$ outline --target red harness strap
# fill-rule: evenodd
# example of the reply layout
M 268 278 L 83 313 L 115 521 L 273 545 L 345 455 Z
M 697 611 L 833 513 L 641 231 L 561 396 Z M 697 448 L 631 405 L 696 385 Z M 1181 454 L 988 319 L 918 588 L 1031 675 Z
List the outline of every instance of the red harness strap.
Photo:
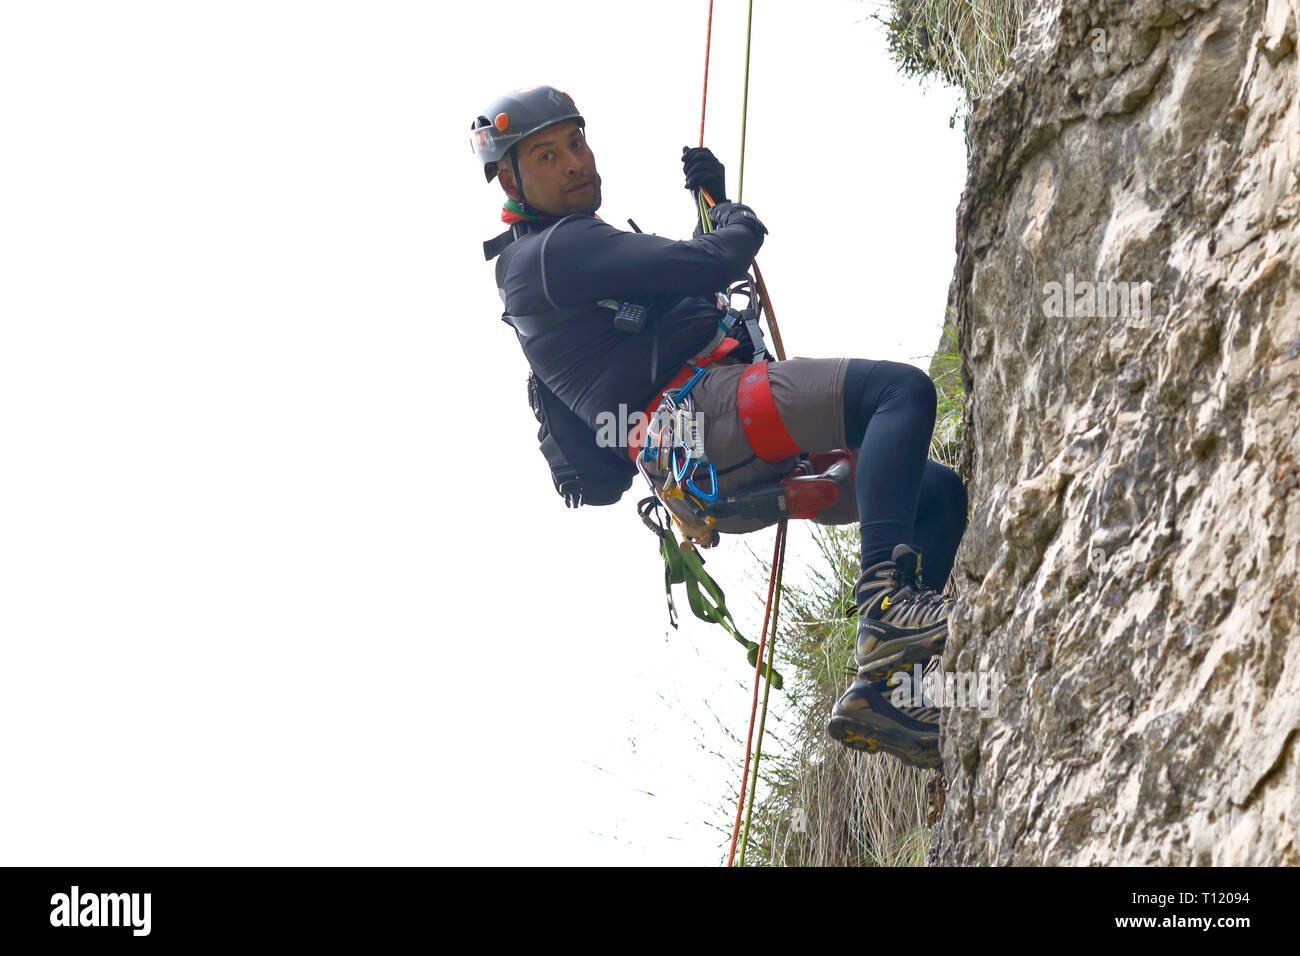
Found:
M 747 367 L 740 377 L 737 394 L 737 406 L 744 434 L 753 451 L 766 462 L 776 463 L 802 452 L 789 434 L 780 418 L 772 395 L 766 362 L 757 362 Z
M 697 370 L 697 366 L 687 363 L 653 399 L 645 408 L 646 421 L 651 421 L 658 410 L 664 393 L 682 386 Z M 739 345 L 739 340 L 727 337 L 711 352 L 702 358 L 697 359 L 700 368 L 724 357 Z M 644 436 L 638 428 L 628 438 L 628 457 L 634 464 L 643 446 Z

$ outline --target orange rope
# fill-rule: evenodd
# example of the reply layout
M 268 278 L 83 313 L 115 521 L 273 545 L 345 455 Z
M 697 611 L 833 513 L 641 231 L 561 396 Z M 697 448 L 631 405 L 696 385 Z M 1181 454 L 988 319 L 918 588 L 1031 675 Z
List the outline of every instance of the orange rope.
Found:
M 778 525 L 764 620 L 756 660 L 755 680 L 745 758 L 742 775 L 739 801 L 727 863 L 728 868 L 733 865 L 748 785 L 750 758 L 753 751 L 753 735 L 758 702 L 758 692 L 764 660 L 768 625 L 771 612 L 773 608 L 773 599 L 783 547 L 787 518 L 782 516 Z
M 727 867 L 733 867 L 749 785 L 749 770 L 751 757 L 754 753 L 753 741 L 758 702 L 758 693 L 764 660 L 769 622 L 773 625 L 773 647 L 775 640 L 774 596 L 784 559 L 787 518 L 782 517 L 778 525 L 764 618 L 756 660 L 755 679 L 738 806 L 727 861 Z M 755 260 L 754 265 L 755 283 L 758 288 L 761 308 L 767 315 L 769 327 L 773 335 L 775 350 L 778 359 L 784 360 L 785 354 L 764 281 Z M 707 29 L 700 134 L 700 147 L 704 145 L 713 6 L 713 0 L 710 0 Z M 717 204 L 706 190 L 700 188 L 699 192 L 709 207 Z M 748 86 L 748 44 L 747 40 L 746 67 L 746 107 Z M 703 225 L 707 231 L 708 223 L 702 211 Z M 741 165 L 743 175 L 743 134 Z M 766 694 L 763 707 L 766 714 Z
M 756 282 L 759 291 L 762 307 L 767 317 L 768 325 L 773 337 L 775 355 L 778 359 L 784 361 L 786 357 L 781 336 L 771 304 L 767 288 L 756 260 L 753 262 Z
M 754 749 L 753 766 L 753 776 L 749 786 L 748 803 L 740 843 L 739 865 L 743 867 L 745 863 L 745 854 L 755 798 L 760 775 L 760 762 L 771 684 L 770 677 L 764 684 L 763 702 L 759 717 L 757 743 Z M 782 518 L 783 525 L 779 530 L 779 555 L 776 578 L 775 599 L 772 608 L 772 620 L 771 625 L 772 639 L 768 647 L 768 657 L 767 664 L 769 676 L 774 666 L 776 637 L 782 587 L 782 572 L 788 535 Z
M 708 23 L 706 38 L 706 52 L 704 72 L 704 83 L 701 113 L 700 138 L 700 147 L 704 146 L 705 120 L 705 115 L 707 103 L 707 90 L 711 43 L 711 31 L 713 8 L 713 0 L 710 0 L 709 6 Z

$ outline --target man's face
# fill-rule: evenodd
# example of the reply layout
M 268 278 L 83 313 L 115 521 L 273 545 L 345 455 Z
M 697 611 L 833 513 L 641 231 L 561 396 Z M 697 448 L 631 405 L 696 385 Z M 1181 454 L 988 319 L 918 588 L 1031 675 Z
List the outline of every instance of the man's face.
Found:
M 522 140 L 516 147 L 523 188 L 522 198 L 510 160 L 504 159 L 497 169 L 504 190 L 514 199 L 524 198 L 535 209 L 557 216 L 579 213 L 594 213 L 601 204 L 601 180 L 597 172 L 594 157 L 586 141 L 583 129 L 574 121 L 568 121 L 545 128 Z

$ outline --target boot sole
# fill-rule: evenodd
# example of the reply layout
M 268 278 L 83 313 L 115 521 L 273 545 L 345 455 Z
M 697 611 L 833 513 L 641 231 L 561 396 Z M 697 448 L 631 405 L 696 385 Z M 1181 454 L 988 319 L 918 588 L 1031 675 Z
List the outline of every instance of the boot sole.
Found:
M 882 645 L 865 662 L 858 662 L 857 679 L 873 682 L 883 680 L 896 671 L 905 670 L 912 664 L 924 662 L 941 653 L 946 645 L 947 631 L 945 622 L 943 629 L 934 634 L 919 638 L 901 638 Z
M 879 726 L 871 726 L 845 716 L 833 715 L 827 725 L 827 734 L 847 748 L 864 752 L 887 753 L 907 764 L 924 769 L 937 769 L 942 767 L 942 758 L 938 748 L 938 734 L 918 734 L 898 728 Z

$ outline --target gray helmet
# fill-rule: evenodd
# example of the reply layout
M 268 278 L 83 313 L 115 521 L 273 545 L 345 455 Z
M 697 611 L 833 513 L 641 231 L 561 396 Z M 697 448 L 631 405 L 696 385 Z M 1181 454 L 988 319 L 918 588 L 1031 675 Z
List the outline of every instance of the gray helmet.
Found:
M 498 164 L 519 141 L 540 130 L 558 123 L 573 120 L 581 127 L 585 127 L 585 121 L 578 111 L 571 96 L 549 86 L 539 86 L 527 89 L 514 91 L 495 100 L 484 114 L 478 116 L 472 123 L 471 146 L 483 165 L 486 179 L 489 183 L 496 176 Z

